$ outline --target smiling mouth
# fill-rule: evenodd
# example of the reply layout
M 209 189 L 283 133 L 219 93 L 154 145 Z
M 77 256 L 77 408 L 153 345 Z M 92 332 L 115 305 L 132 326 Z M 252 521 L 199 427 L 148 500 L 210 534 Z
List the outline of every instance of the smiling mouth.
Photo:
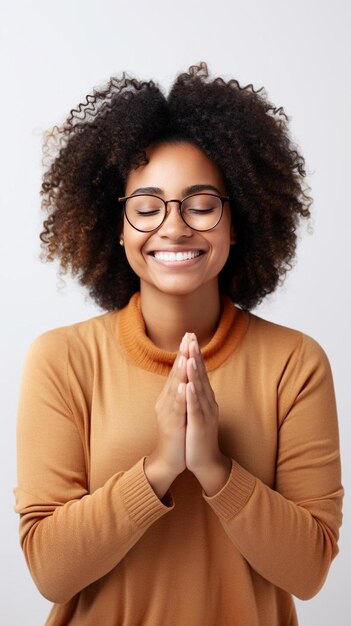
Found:
M 198 257 L 204 253 L 200 250 L 196 250 L 194 251 L 175 252 L 165 251 L 156 251 L 152 252 L 152 256 L 153 256 L 158 260 L 168 262 L 180 262 L 190 260 Z

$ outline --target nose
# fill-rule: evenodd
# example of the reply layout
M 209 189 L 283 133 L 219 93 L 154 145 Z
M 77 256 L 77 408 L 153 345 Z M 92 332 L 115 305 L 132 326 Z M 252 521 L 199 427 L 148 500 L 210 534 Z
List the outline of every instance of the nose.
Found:
M 180 213 L 179 209 L 180 205 L 179 201 L 175 200 L 169 200 L 167 203 L 167 215 L 158 232 L 161 237 L 166 237 L 172 239 L 178 239 L 184 236 L 188 237 L 192 235 L 192 230 L 183 220 Z M 172 203 L 172 206 L 169 204 Z

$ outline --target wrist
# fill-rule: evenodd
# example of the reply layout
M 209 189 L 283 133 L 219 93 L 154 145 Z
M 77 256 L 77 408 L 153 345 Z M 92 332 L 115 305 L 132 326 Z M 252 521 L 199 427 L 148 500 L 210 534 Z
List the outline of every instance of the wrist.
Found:
M 206 495 L 210 497 L 218 493 L 228 481 L 232 467 L 232 459 L 223 455 L 220 460 L 214 462 L 200 469 L 193 473 L 201 485 Z
M 145 458 L 144 465 L 144 471 L 146 478 L 158 497 L 162 500 L 167 491 L 177 475 L 169 471 L 169 470 L 162 461 L 150 455 Z

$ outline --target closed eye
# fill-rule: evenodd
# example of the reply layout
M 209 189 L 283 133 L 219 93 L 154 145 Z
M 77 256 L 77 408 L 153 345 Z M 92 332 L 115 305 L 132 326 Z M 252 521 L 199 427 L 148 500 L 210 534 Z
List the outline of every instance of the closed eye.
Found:
M 216 209 L 214 208 L 200 209 L 190 208 L 186 210 L 188 213 L 203 214 L 207 214 L 212 212 Z
M 147 210 L 143 211 L 141 210 L 137 210 L 136 213 L 137 215 L 148 216 L 156 215 L 160 213 L 160 209 L 155 209 L 153 210 Z

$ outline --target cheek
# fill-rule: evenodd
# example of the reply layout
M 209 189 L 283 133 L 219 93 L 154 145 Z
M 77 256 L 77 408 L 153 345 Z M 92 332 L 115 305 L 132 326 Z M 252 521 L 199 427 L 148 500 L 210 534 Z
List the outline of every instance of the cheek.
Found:
M 220 251 L 219 264 L 218 262 L 219 267 L 218 271 L 222 271 L 221 270 L 224 266 L 229 256 L 230 250 L 230 239 L 231 238 L 227 237 L 224 242 L 223 239 L 220 246 Z
M 221 233 L 220 233 L 215 245 L 217 251 L 216 255 L 217 259 L 216 267 L 218 274 L 224 266 L 228 258 L 232 241 L 231 240 L 230 224 L 228 219 L 228 223 L 223 224 L 223 229 Z
M 218 239 L 217 244 L 219 248 L 221 248 L 224 255 L 228 254 L 232 239 L 232 233 L 230 215 L 224 214 L 222 223 L 220 224 L 221 228 L 218 234 Z
M 123 229 L 124 249 L 127 260 L 132 269 L 138 274 L 140 273 L 140 268 L 142 268 L 144 264 L 144 258 L 142 250 L 147 240 L 147 236 L 137 231 L 131 229 L 130 225 L 125 224 Z

